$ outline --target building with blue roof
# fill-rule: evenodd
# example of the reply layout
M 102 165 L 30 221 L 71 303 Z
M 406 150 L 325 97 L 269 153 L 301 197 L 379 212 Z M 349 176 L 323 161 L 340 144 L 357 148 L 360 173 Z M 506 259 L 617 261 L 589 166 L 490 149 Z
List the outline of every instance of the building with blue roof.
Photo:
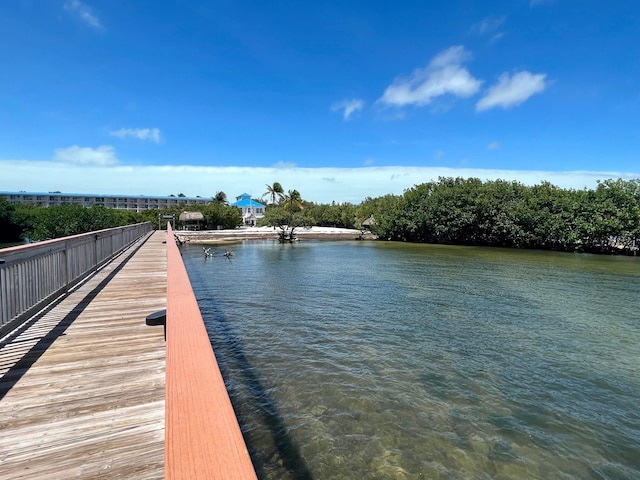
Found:
M 257 220 L 264 217 L 265 205 L 252 199 L 250 194 L 244 193 L 236 197 L 236 201 L 231 206 L 237 207 L 241 209 L 242 213 L 243 222 L 245 226 L 255 226 Z

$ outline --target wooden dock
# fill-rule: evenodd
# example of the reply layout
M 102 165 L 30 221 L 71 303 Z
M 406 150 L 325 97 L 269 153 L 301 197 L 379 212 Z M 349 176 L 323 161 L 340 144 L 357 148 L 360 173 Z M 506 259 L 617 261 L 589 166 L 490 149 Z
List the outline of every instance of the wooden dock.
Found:
M 165 344 L 162 326 L 151 327 L 145 324 L 145 316 L 165 308 L 167 287 L 165 232 L 155 232 L 145 241 L 138 242 L 57 304 L 0 340 L 0 476 L 3 480 L 22 479 L 164 479 L 165 391 Z

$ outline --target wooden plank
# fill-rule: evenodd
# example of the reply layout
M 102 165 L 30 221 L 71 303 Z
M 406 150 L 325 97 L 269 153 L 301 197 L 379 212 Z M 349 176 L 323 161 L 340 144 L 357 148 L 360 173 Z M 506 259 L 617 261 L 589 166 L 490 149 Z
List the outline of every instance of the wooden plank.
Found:
M 26 329 L 19 335 L 10 334 L 0 341 L 0 474 L 2 480 L 25 479 L 83 478 L 159 479 L 164 477 L 164 432 L 165 346 L 162 327 L 145 326 L 145 316 L 166 307 L 166 259 L 165 234 L 157 232 L 125 263 L 128 252 L 117 258 L 34 323 L 25 322 Z
M 167 304 L 166 447 L 165 462 L 167 479 L 239 480 L 257 478 L 254 470 L 210 342 L 185 268 L 169 226 L 167 236 Z

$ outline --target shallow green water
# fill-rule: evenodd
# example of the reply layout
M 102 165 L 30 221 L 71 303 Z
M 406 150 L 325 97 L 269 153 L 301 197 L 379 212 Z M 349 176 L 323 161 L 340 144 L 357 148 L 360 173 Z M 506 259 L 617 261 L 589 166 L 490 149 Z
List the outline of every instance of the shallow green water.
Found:
M 305 242 L 283 246 L 272 242 L 244 243 L 233 247 L 235 255 L 231 261 L 219 256 L 204 260 L 200 246 L 183 248 L 184 260 L 260 478 L 368 479 L 437 478 L 458 479 L 625 479 L 640 478 L 640 259 L 479 248 L 359 242 Z

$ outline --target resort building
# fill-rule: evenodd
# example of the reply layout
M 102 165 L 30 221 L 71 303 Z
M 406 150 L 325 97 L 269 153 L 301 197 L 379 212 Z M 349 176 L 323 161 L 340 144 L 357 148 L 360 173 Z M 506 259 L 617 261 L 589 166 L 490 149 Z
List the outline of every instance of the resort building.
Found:
M 12 204 L 33 204 L 46 207 L 73 204 L 78 204 L 86 207 L 95 206 L 140 212 L 146 210 L 156 210 L 180 206 L 199 205 L 204 205 L 211 203 L 211 199 L 207 199 L 199 197 L 180 197 L 168 196 L 158 197 L 141 195 L 135 196 L 84 194 L 75 194 L 55 192 L 8 192 L 0 191 L 0 198 L 4 198 Z
M 252 199 L 250 194 L 244 193 L 236 198 L 236 201 L 231 206 L 237 207 L 241 209 L 244 226 L 255 226 L 257 220 L 263 217 L 266 206 Z

